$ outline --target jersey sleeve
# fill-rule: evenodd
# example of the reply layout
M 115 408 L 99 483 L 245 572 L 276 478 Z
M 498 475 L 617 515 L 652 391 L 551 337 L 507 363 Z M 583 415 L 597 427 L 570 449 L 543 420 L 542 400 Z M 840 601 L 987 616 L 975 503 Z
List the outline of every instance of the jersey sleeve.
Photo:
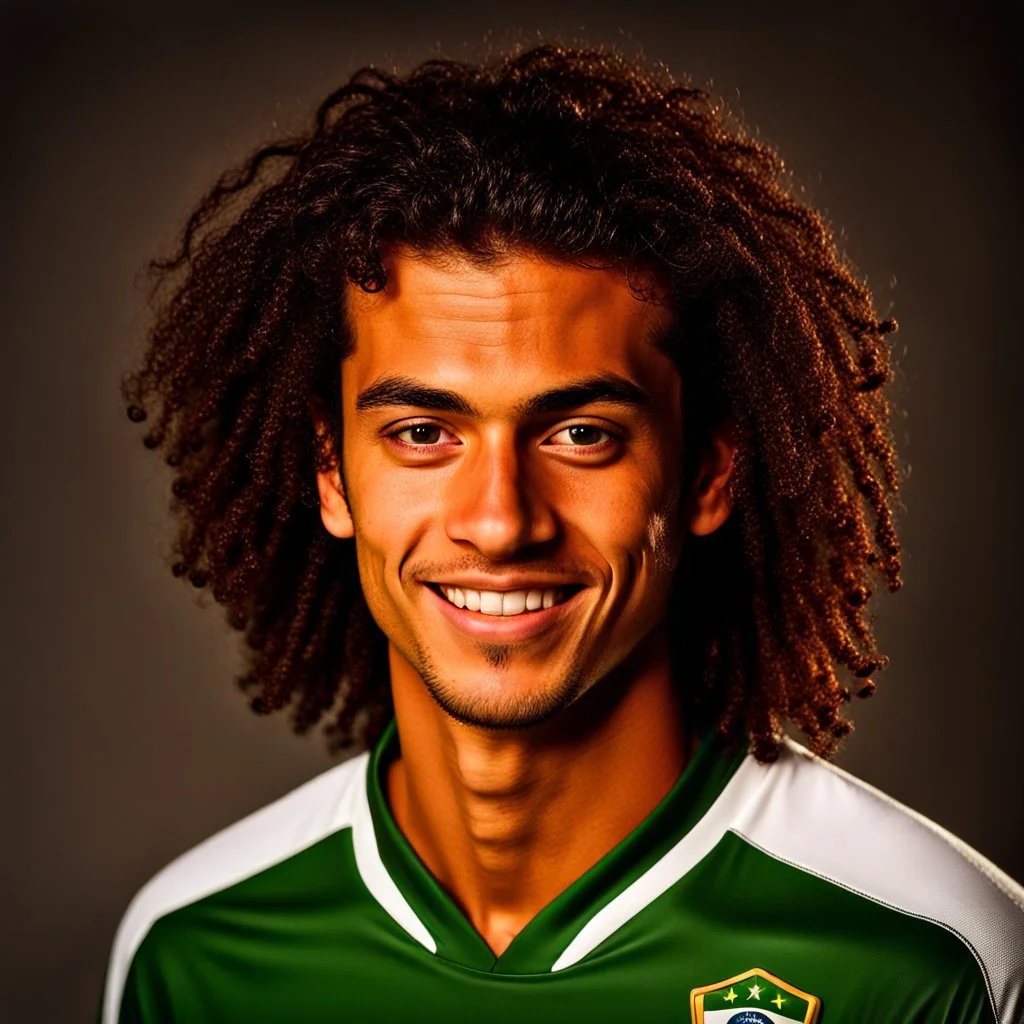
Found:
M 133 959 L 120 991 L 107 991 L 105 998 L 115 1005 L 103 1005 L 96 1024 L 172 1024 L 175 1018 L 162 975 L 150 961 L 147 948 L 144 944 Z

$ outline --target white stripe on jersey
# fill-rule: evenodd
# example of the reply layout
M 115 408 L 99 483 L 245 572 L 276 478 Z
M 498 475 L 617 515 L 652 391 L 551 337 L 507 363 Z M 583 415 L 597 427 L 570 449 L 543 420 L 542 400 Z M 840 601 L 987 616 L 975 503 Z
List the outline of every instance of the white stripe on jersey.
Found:
M 711 850 L 727 829 L 772 857 L 901 912 L 934 922 L 957 935 L 974 954 L 985 977 L 996 1018 L 1002 1024 L 1019 1022 L 1024 1000 L 1019 980 L 1024 973 L 1024 889 L 966 844 L 921 816 L 787 739 L 778 762 L 762 766 L 749 755 L 700 821 L 672 849 L 585 924 L 551 967 L 557 971 L 575 964 L 667 890 Z
M 244 880 L 310 846 L 330 834 L 352 824 L 360 797 L 365 804 L 365 778 L 369 754 L 363 753 L 327 771 L 205 841 L 170 863 L 140 890 L 127 909 L 115 937 L 105 985 L 102 1024 L 117 1024 L 124 987 L 132 958 L 154 922 L 166 914 Z M 371 855 L 379 857 L 373 841 Z
M 776 764 L 761 769 L 771 781 L 732 826 L 733 831 L 769 855 L 907 914 L 937 923 L 960 937 L 974 954 L 985 976 L 997 1021 L 1010 1024 L 1024 1019 L 1024 993 L 1019 982 L 1024 972 L 1024 889 L 973 849 L 931 821 L 842 770 L 818 758 L 797 743 L 786 740 L 786 751 Z
M 713 804 L 699 821 L 665 855 L 591 918 L 569 944 L 551 967 L 553 972 L 575 965 L 606 939 L 671 887 L 709 853 L 739 814 L 744 804 L 753 798 L 766 781 L 758 763 L 748 756 L 741 764 Z
M 380 857 L 367 796 L 366 775 L 365 770 L 362 774 L 363 782 L 355 796 L 354 811 L 353 843 L 357 868 L 366 887 L 377 901 L 404 930 L 432 953 L 438 952 L 436 942 L 415 913 L 386 869 Z

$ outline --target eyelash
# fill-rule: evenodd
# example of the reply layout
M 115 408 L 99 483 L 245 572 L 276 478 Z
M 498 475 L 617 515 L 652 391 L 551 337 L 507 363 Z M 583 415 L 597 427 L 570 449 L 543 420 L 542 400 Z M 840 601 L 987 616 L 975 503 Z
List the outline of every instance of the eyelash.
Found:
M 447 433 L 446 428 L 429 421 L 422 421 L 405 425 L 397 429 L 387 432 L 384 436 L 391 445 L 406 450 L 412 450 L 430 453 L 445 447 L 441 442 L 429 445 L 418 445 L 400 440 L 398 436 L 418 427 L 432 427 Z M 604 452 L 611 446 L 619 443 L 623 438 L 606 428 L 589 423 L 578 422 L 565 425 L 550 436 L 555 436 L 575 427 L 586 427 L 607 435 L 606 440 L 590 445 L 577 445 L 567 444 L 556 446 L 565 448 L 569 447 L 579 449 L 587 453 Z

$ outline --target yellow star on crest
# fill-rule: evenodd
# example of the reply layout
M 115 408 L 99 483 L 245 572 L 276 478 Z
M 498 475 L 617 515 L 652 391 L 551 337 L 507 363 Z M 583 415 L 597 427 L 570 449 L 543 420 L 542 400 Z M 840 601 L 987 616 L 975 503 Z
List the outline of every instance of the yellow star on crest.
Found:
M 760 1000 L 761 986 L 755 984 L 749 988 L 749 998 Z
M 731 1004 L 737 997 L 737 995 L 732 987 L 730 989 L 727 995 L 723 996 L 723 999 Z
M 786 1000 L 781 996 L 780 992 L 771 1002 L 775 1005 L 781 1010 L 783 1004 Z

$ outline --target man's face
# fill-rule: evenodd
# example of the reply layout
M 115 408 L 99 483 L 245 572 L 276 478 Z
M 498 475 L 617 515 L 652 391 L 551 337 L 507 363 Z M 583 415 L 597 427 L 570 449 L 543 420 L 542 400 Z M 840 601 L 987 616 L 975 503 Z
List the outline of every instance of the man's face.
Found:
M 390 256 L 387 290 L 371 295 L 349 285 L 347 309 L 356 349 L 342 366 L 343 467 L 361 582 L 371 613 L 390 641 L 392 672 L 414 670 L 443 709 L 460 721 L 493 728 L 525 727 L 552 717 L 616 667 L 663 618 L 682 541 L 680 478 L 682 438 L 681 382 L 673 363 L 650 342 L 667 320 L 663 309 L 634 297 L 621 271 L 582 269 L 521 254 L 486 269 L 456 256 L 430 260 L 400 251 Z

